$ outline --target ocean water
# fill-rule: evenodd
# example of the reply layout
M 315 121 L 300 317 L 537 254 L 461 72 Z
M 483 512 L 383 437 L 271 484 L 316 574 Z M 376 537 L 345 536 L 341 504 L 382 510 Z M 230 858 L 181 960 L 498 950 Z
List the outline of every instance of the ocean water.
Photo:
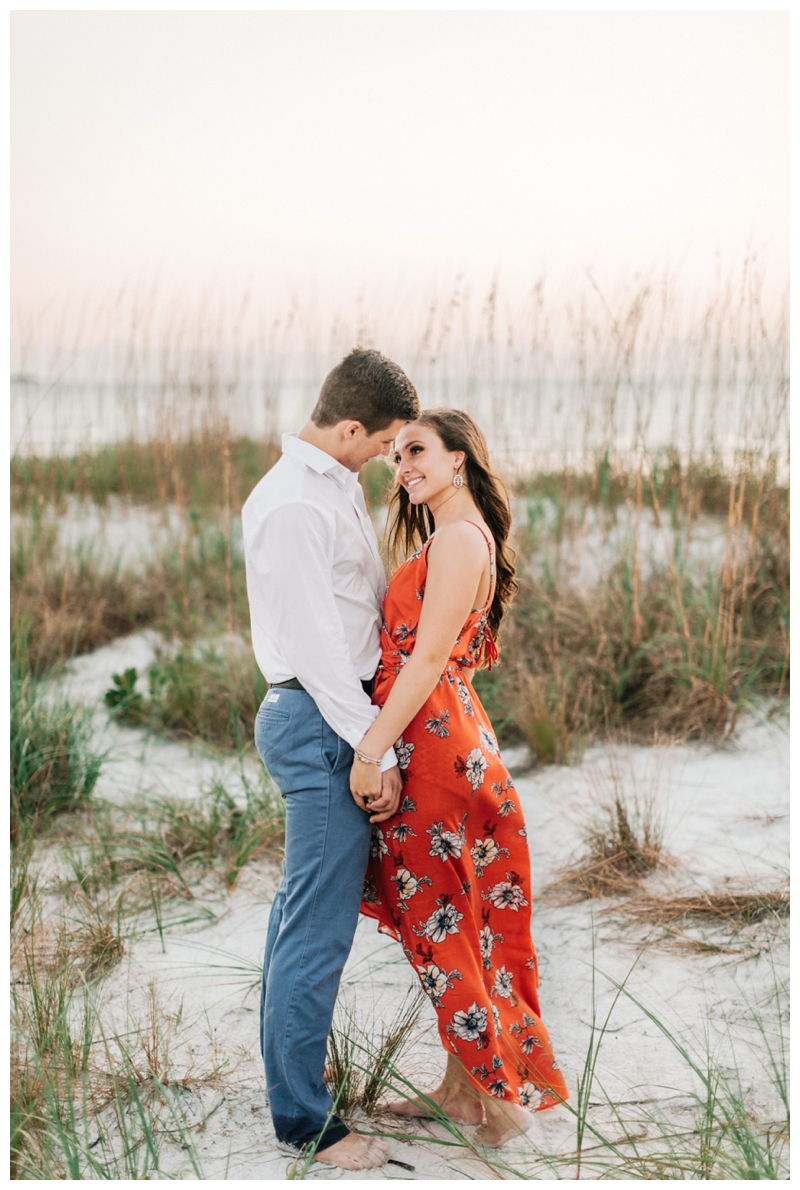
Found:
M 484 429 L 496 463 L 512 474 L 524 474 L 535 468 L 575 466 L 609 449 L 618 460 L 655 455 L 670 447 L 683 456 L 713 456 L 730 463 L 741 453 L 775 457 L 781 470 L 788 465 L 788 388 L 776 374 L 749 375 L 743 368 L 720 383 L 719 378 L 678 374 L 655 375 L 639 380 L 613 374 L 575 375 L 566 370 L 559 375 L 439 373 L 428 366 L 416 381 L 423 409 L 447 404 L 470 412 Z M 72 453 L 131 437 L 141 442 L 167 434 L 179 438 L 227 420 L 231 434 L 263 438 L 299 429 L 312 411 L 325 372 L 310 366 L 305 371 L 277 368 L 270 373 L 215 379 L 177 377 L 167 382 L 140 378 L 102 381 L 25 374 L 11 377 L 11 453 L 28 454 Z

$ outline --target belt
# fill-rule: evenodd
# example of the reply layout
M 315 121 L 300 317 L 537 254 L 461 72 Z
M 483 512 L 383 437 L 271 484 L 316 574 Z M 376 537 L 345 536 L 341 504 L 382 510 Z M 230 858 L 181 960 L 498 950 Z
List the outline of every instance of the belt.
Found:
M 289 689 L 305 691 L 305 688 L 298 679 L 294 677 L 280 682 L 270 683 L 270 689 Z M 373 692 L 374 684 L 374 678 L 367 680 L 361 680 L 362 687 L 367 695 L 371 697 Z

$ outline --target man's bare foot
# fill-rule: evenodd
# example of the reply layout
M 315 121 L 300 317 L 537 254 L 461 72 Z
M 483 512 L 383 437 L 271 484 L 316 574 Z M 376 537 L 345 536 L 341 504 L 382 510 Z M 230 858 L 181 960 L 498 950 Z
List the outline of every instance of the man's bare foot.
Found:
M 481 1124 L 484 1117 L 483 1106 L 480 1095 L 469 1088 L 458 1087 L 454 1088 L 443 1083 L 440 1087 L 427 1093 L 427 1098 L 437 1105 L 452 1121 L 472 1125 Z M 384 1110 L 397 1116 L 408 1118 L 434 1118 L 434 1113 L 429 1103 L 417 1098 L 401 1100 L 389 1104 Z
M 507 1103 L 494 1099 L 486 1102 L 486 1121 L 477 1131 L 476 1140 L 489 1147 L 498 1148 L 510 1140 L 525 1134 L 533 1124 L 532 1114 L 516 1103 Z
M 389 1152 L 389 1144 L 374 1137 L 364 1136 L 351 1132 L 340 1141 L 316 1153 L 314 1159 L 319 1162 L 333 1165 L 343 1169 L 358 1170 L 381 1167 L 386 1164 Z

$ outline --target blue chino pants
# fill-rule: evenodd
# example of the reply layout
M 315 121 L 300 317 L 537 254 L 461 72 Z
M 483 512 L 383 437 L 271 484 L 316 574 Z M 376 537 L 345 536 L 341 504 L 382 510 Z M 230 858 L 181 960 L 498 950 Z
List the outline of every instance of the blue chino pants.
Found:
M 331 1146 L 349 1133 L 345 1125 L 332 1112 L 333 1104 L 323 1078 L 327 1042 L 342 970 L 349 955 L 357 923 L 371 836 L 369 817 L 355 805 L 348 785 L 353 749 L 331 729 L 319 712 L 312 697 L 302 690 L 271 690 L 258 711 L 255 730 L 256 747 L 286 803 L 286 846 L 282 877 L 271 908 L 265 949 L 261 997 L 261 1045 L 270 1108 L 277 1139 L 299 1146 L 319 1139 L 319 1150 Z

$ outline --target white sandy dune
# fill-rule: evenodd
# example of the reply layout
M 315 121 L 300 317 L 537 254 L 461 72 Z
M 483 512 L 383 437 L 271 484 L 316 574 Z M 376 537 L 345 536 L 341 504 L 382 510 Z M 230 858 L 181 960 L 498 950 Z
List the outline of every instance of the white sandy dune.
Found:
M 534 936 L 540 959 L 542 1012 L 572 1092 L 582 1075 L 588 1046 L 617 998 L 600 1049 L 590 1100 L 583 1177 L 591 1177 L 595 1157 L 610 1167 L 616 1158 L 593 1137 L 592 1128 L 614 1141 L 631 1132 L 644 1152 L 657 1137 L 659 1116 L 675 1134 L 692 1130 L 700 1081 L 652 1017 L 671 1031 L 703 1070 L 710 1059 L 725 1076 L 739 1079 L 749 1115 L 767 1121 L 776 1110 L 769 1072 L 769 1047 L 776 1048 L 787 1001 L 774 993 L 788 978 L 788 948 L 784 929 L 764 923 L 732 934 L 709 929 L 705 939 L 715 952 L 658 944 L 659 926 L 630 926 L 602 900 L 564 906 L 546 898 L 534 904 Z M 172 1076 L 184 1080 L 183 1106 L 205 1179 L 286 1179 L 292 1162 L 277 1151 L 264 1094 L 258 1042 L 258 976 L 269 909 L 279 872 L 273 860 L 251 863 L 230 896 L 210 877 L 198 891 L 189 922 L 167 927 L 163 943 L 154 929 L 129 944 L 126 957 L 99 988 L 107 1032 L 144 1029 L 154 995 L 168 1026 Z M 647 883 L 648 891 L 772 890 L 785 882 L 788 866 L 788 738 L 785 723 L 748 716 L 725 746 L 593 746 L 579 766 L 523 773 L 516 778 L 528 825 L 535 889 L 539 892 L 579 848 L 587 817 L 619 789 L 627 798 L 653 799 L 663 824 L 664 848 L 673 862 Z M 220 774 L 234 793 L 237 765 L 183 744 L 108 724 L 100 702 L 112 672 L 133 664 L 144 670 L 152 655 L 153 638 L 138 634 L 76 661 L 66 682 L 75 697 L 97 708 L 98 742 L 110 752 L 96 795 L 118 803 L 154 793 L 193 797 Z M 438 1124 L 377 1115 L 359 1126 L 392 1134 L 391 1156 L 414 1167 L 412 1172 L 391 1164 L 379 1172 L 345 1173 L 315 1164 L 305 1176 L 317 1178 L 494 1179 L 500 1177 L 574 1177 L 575 1117 L 566 1107 L 538 1114 L 528 1137 L 495 1155 L 474 1147 L 474 1130 L 465 1127 L 463 1145 Z M 340 1013 L 350 1012 L 369 1039 L 396 1013 L 416 981 L 397 944 L 378 935 L 374 922 L 362 918 L 340 991 Z M 426 1004 L 412 1043 L 399 1061 L 402 1074 L 418 1087 L 430 1087 L 444 1067 L 432 1009 Z M 180 1144 L 164 1144 L 162 1168 L 178 1177 L 197 1177 Z M 676 941 L 704 940 L 695 927 Z M 506 756 L 511 767 L 525 763 L 519 752 Z

